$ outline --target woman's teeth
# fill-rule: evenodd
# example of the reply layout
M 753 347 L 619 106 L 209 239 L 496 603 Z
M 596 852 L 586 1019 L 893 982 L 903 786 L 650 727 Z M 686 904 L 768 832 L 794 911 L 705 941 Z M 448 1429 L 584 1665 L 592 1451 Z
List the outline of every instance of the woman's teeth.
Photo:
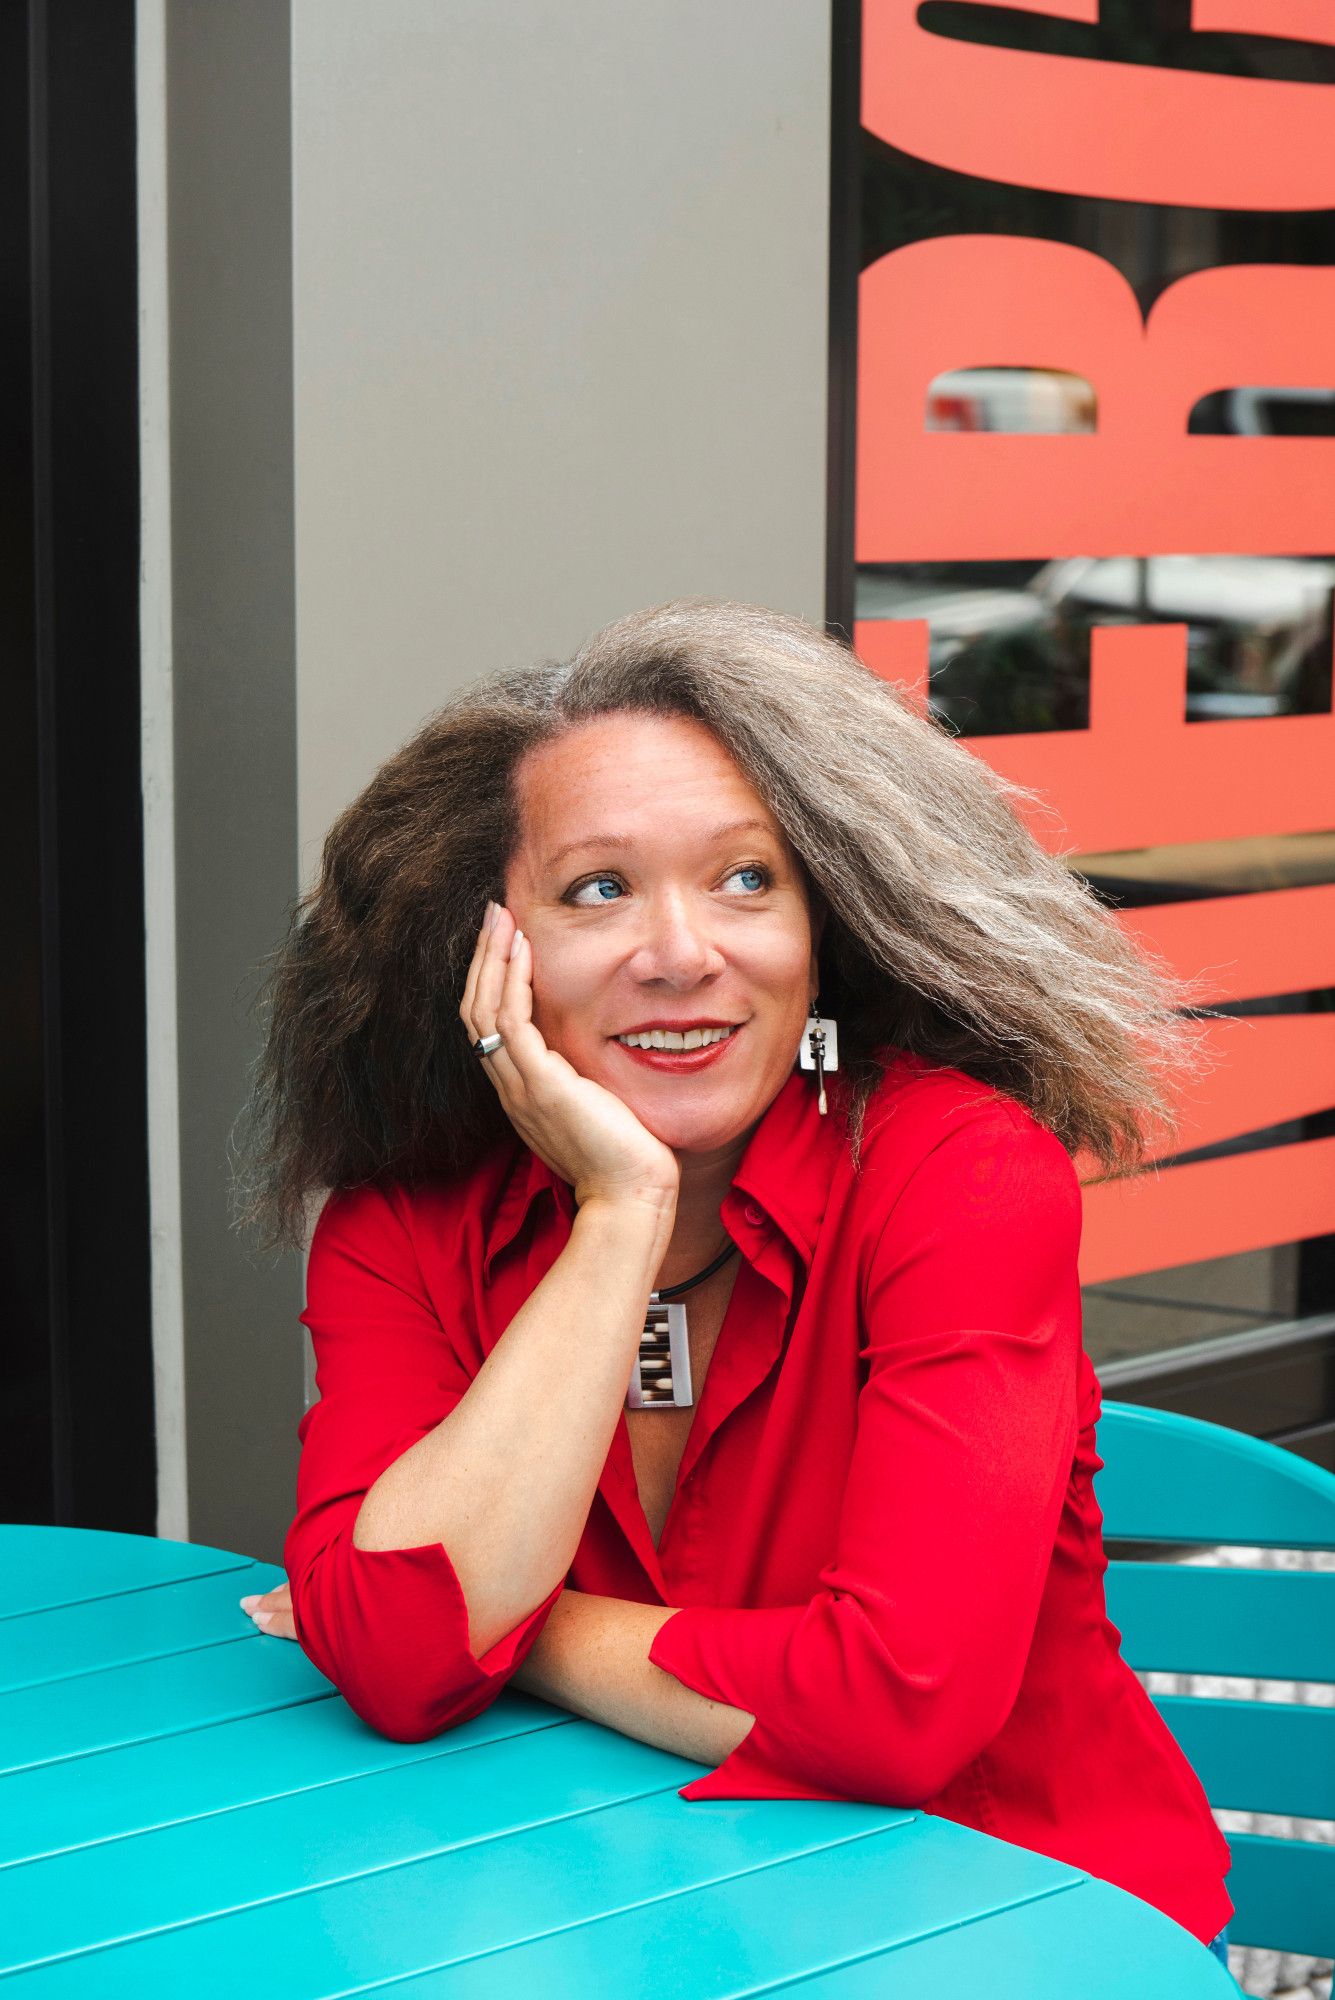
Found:
M 735 1027 L 724 1028 L 694 1029 L 682 1033 L 657 1029 L 636 1034 L 620 1035 L 614 1038 L 626 1046 L 673 1050 L 689 1050 L 725 1039 L 735 1032 Z

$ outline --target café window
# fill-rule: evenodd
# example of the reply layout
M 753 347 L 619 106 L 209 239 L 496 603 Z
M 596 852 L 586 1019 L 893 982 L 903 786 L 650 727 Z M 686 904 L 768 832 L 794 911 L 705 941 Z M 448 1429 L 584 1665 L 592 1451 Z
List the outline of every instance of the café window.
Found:
M 1167 1401 L 1272 1437 L 1335 1466 L 1330 1386 L 1335 1372 L 1335 436 L 1335 158 L 1325 138 L 1335 84 L 1335 23 L 1324 43 L 1277 31 L 1258 5 L 1252 33 L 1193 33 L 1189 6 L 1103 6 L 1096 24 L 961 0 L 869 0 L 845 11 L 844 135 L 835 134 L 833 385 L 850 450 L 834 456 L 831 612 L 870 668 L 908 687 L 972 752 L 1049 802 L 1032 831 L 1083 876 L 1132 934 L 1198 984 L 1212 1067 L 1189 1096 L 1175 1150 L 1129 1184 L 1087 1181 L 1083 1260 L 1087 1343 L 1109 1393 Z

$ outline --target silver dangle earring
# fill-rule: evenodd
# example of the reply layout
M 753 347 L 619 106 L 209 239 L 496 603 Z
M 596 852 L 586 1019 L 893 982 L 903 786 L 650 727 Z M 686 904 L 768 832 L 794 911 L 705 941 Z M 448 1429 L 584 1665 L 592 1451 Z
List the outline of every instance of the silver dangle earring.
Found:
M 833 1018 L 820 1016 L 818 995 L 805 1027 L 799 1055 L 801 1069 L 816 1071 L 819 1111 L 823 1116 L 828 1111 L 824 1079 L 826 1070 L 833 1071 L 839 1069 L 837 1021 Z

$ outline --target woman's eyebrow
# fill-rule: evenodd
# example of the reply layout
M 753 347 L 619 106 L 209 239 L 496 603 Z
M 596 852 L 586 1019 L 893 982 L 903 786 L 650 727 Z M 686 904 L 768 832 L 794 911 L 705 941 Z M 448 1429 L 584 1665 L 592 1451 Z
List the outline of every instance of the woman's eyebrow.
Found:
M 565 856 L 586 847 L 609 849 L 625 848 L 635 845 L 634 837 L 612 833 L 595 833 L 564 844 L 548 857 L 545 867 L 552 871 Z M 714 827 L 705 834 L 705 843 L 714 844 L 740 832 L 756 830 L 772 836 L 773 830 L 767 821 L 754 817 L 734 820 Z

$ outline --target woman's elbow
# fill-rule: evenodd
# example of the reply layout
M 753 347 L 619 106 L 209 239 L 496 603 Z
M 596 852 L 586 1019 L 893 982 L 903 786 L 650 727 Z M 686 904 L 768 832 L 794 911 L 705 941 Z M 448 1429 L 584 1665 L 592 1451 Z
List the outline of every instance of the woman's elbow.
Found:
M 496 1689 L 448 1691 L 436 1688 L 412 1697 L 400 1691 L 387 1697 L 382 1689 L 354 1692 L 340 1689 L 349 1707 L 376 1733 L 398 1743 L 426 1742 L 480 1715 L 495 1697 Z
M 360 1720 L 382 1737 L 405 1744 L 426 1741 L 480 1714 L 500 1692 L 499 1682 L 483 1679 L 461 1636 L 456 1645 L 421 1653 L 385 1643 L 381 1631 L 364 1616 L 352 1616 L 352 1604 L 324 1597 L 307 1576 L 292 1586 L 293 1621 L 297 1639 L 307 1657 Z
M 480 1715 L 495 1699 L 500 1689 L 494 1683 L 479 1687 L 474 1677 L 436 1673 L 429 1682 L 410 1682 L 377 1673 L 365 1663 L 332 1660 L 326 1665 L 316 1662 L 352 1712 L 375 1733 L 395 1742 L 416 1743 L 430 1740 Z

